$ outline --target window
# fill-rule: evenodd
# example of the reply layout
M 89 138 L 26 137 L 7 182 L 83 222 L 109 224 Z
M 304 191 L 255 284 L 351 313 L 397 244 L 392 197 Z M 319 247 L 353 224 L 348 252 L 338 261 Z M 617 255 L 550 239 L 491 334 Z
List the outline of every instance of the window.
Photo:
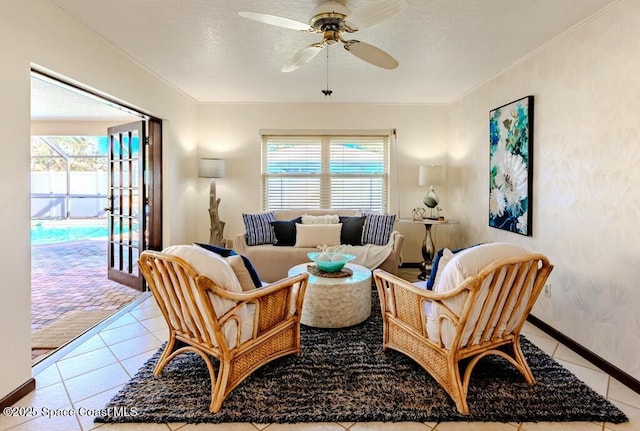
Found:
M 386 212 L 388 208 L 388 197 L 389 135 L 354 136 L 342 135 L 318 136 L 293 136 L 263 135 L 263 208 L 267 210 L 297 208 L 365 209 Z

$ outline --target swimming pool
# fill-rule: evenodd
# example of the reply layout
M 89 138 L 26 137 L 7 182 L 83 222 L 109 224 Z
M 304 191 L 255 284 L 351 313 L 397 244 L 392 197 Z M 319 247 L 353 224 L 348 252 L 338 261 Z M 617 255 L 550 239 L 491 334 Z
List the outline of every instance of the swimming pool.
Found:
M 90 239 L 107 238 L 108 234 L 106 219 L 103 223 L 92 221 L 84 225 L 80 222 L 70 223 L 66 221 L 33 221 L 31 227 L 31 245 L 37 245 L 50 244 L 71 241 Z

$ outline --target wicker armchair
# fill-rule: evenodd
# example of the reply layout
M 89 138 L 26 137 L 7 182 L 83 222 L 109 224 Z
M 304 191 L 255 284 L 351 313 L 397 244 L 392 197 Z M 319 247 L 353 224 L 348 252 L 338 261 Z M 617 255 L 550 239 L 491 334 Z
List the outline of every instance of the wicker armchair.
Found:
M 475 276 L 469 277 L 456 287 L 446 292 L 437 293 L 417 287 L 380 269 L 373 272 L 379 294 L 383 319 L 383 349 L 391 348 L 409 356 L 434 377 L 453 399 L 459 412 L 467 415 L 469 411 L 466 399 L 471 373 L 478 361 L 485 356 L 495 354 L 505 358 L 521 372 L 528 383 L 533 384 L 535 380 L 520 348 L 519 337 L 521 329 L 553 267 L 542 254 L 527 254 L 496 261 L 488 265 Z
M 300 355 L 300 316 L 308 277 L 307 273 L 284 279 L 253 291 L 236 293 L 225 290 L 208 277 L 201 275 L 183 258 L 159 252 L 144 251 L 139 258 L 139 266 L 160 308 L 169 328 L 169 338 L 165 349 L 154 370 L 154 375 L 159 375 L 167 364 L 180 353 L 191 351 L 201 356 L 206 364 L 211 378 L 212 396 L 210 411 L 216 413 L 229 393 L 256 369 L 273 360 L 292 353 Z M 217 316 L 212 300 L 232 301 L 232 307 L 223 315 Z M 253 318 L 248 322 L 241 322 L 239 310 L 252 310 L 245 315 Z M 217 376 L 210 355 L 220 360 Z M 228 327 L 230 322 L 234 327 L 233 337 L 229 337 Z

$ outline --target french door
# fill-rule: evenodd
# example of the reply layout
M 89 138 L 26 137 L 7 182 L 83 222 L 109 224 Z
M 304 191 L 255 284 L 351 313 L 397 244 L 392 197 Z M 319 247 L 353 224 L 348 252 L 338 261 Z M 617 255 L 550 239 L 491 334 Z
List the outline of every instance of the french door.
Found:
M 151 119 L 108 128 L 109 147 L 108 152 L 109 179 L 108 188 L 108 229 L 109 233 L 107 262 L 108 278 L 138 290 L 144 290 L 143 278 L 139 272 L 137 260 L 142 251 L 148 249 L 161 249 L 161 124 L 159 120 Z

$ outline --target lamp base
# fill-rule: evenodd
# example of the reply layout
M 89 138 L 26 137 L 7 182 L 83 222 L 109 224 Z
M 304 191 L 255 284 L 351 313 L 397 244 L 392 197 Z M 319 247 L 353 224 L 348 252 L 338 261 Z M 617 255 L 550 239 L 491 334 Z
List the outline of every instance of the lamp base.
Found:
M 423 203 L 429 208 L 433 209 L 437 206 L 439 202 L 439 198 L 434 189 L 432 185 L 429 190 L 423 199 Z

